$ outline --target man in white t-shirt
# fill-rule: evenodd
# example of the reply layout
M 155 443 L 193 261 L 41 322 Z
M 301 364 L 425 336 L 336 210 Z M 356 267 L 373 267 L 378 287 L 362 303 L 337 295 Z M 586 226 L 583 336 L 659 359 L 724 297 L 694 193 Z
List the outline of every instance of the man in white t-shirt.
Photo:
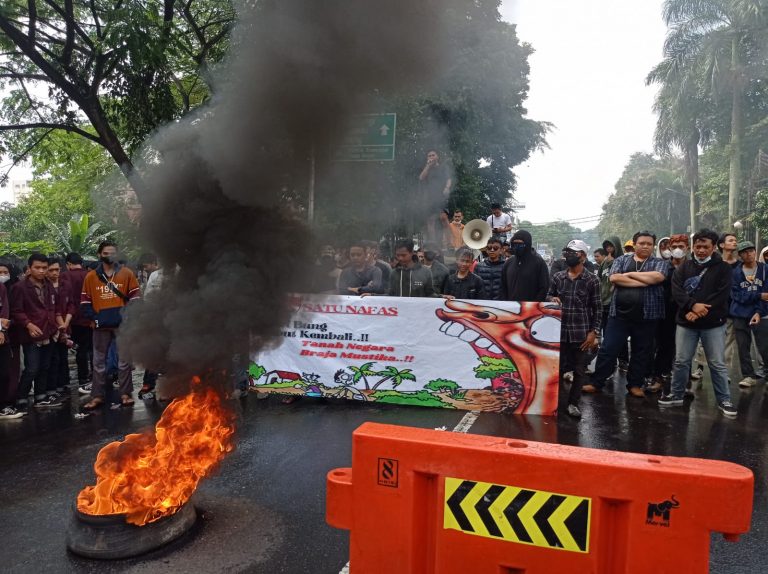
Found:
M 503 242 L 507 242 L 513 228 L 513 221 L 510 215 L 502 212 L 501 205 L 497 203 L 493 203 L 491 206 L 492 214 L 487 218 L 487 222 L 491 228 L 494 236 L 498 236 Z

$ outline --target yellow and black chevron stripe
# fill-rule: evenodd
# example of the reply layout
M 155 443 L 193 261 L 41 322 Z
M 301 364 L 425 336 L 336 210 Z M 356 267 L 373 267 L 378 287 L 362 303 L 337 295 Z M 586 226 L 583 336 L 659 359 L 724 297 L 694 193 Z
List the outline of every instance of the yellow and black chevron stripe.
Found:
M 468 534 L 548 548 L 584 553 L 589 553 L 589 530 L 591 511 L 591 499 L 581 497 L 447 477 L 445 483 L 444 528 L 458 530 Z

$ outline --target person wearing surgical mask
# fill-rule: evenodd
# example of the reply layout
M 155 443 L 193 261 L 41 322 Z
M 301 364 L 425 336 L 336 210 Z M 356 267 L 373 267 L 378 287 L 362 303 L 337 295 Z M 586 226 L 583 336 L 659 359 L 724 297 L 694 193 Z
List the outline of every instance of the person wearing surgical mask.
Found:
M 688 236 L 684 234 L 677 234 L 667 238 L 663 238 L 659 243 L 659 255 L 670 263 L 666 278 L 663 284 L 665 303 L 665 317 L 659 321 L 656 337 L 656 346 L 653 367 L 652 377 L 649 384 L 645 387 L 645 391 L 654 393 L 661 391 L 665 394 L 669 394 L 671 387 L 671 375 L 676 349 L 675 341 L 676 327 L 675 318 L 677 311 L 671 292 L 671 278 L 674 271 L 687 257 L 688 249 Z
M 737 408 L 732 404 L 728 383 L 728 371 L 725 360 L 726 321 L 729 313 L 729 301 L 732 283 L 732 271 L 730 266 L 716 250 L 718 236 L 714 231 L 703 229 L 693 236 L 693 258 L 685 261 L 675 269 L 672 280 L 672 295 L 677 306 L 676 351 L 670 391 L 658 400 L 659 407 L 681 407 L 684 403 L 686 386 L 690 376 L 691 365 L 699 341 L 703 345 L 711 376 L 718 408 L 726 417 L 737 417 Z
M 672 253 L 670 247 L 670 237 L 664 237 L 659 240 L 657 247 L 657 251 L 658 257 L 668 261 L 672 258 Z
M 676 268 L 687 259 L 689 248 L 689 239 L 687 234 L 677 234 L 670 237 L 669 246 L 671 254 L 671 265 Z

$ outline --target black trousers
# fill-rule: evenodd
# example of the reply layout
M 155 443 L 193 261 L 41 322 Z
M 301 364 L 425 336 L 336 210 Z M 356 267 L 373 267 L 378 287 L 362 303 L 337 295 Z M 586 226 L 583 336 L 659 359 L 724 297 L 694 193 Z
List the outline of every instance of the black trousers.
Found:
M 85 384 L 89 379 L 92 368 L 93 346 L 93 330 L 89 327 L 76 325 L 72 325 L 71 328 L 73 340 L 77 346 L 76 353 L 76 360 L 79 384 Z
M 577 406 L 581 397 L 583 385 L 588 383 L 587 368 L 592 356 L 589 352 L 580 350 L 581 342 L 575 343 L 561 341 L 560 354 L 560 376 L 561 380 L 564 373 L 571 371 L 573 372 L 573 381 L 569 392 L 568 403 Z
M 65 343 L 56 342 L 51 344 L 51 355 L 50 366 L 48 376 L 48 391 L 54 390 L 61 392 L 65 387 L 69 386 L 70 381 L 68 359 L 68 349 Z

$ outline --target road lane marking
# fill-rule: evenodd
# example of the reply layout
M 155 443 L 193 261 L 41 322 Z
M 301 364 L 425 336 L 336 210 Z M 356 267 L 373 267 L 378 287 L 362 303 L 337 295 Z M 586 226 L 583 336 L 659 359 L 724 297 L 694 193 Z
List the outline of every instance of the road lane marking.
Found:
M 477 419 L 479 415 L 473 411 L 468 411 L 454 428 L 452 432 L 467 433 Z M 349 561 L 341 570 L 338 574 L 350 574 L 349 565 Z

